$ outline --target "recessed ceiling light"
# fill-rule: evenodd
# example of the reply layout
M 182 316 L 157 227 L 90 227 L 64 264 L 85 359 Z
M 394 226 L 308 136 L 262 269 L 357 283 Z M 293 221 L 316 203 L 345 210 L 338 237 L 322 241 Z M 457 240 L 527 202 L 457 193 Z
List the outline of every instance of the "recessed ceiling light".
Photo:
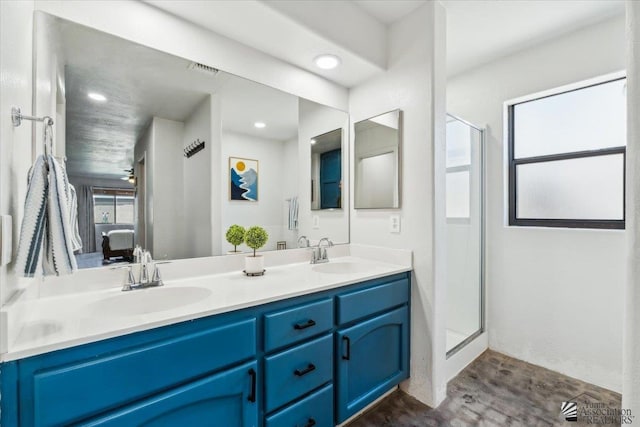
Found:
M 314 60 L 315 63 L 319 68 L 327 70 L 335 68 L 340 65 L 341 61 L 337 56 L 330 54 L 324 54 L 317 56 Z
M 107 100 L 107 99 L 104 95 L 97 93 L 93 92 L 89 92 L 91 93 L 88 93 L 88 97 L 93 100 L 103 102 Z
M 255 122 L 254 125 L 254 127 L 261 129 L 261 128 L 265 128 L 266 126 L 267 125 L 263 122 Z
M 311 139 L 310 141 L 311 145 L 317 144 L 315 143 L 317 142 L 316 139 Z

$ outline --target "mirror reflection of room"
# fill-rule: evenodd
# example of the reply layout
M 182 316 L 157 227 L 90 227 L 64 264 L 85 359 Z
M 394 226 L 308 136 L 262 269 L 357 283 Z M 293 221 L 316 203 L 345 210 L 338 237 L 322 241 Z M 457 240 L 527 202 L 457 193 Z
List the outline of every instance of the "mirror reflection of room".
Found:
M 400 208 L 400 169 L 399 165 L 400 153 L 400 111 L 396 110 L 355 123 L 355 209 Z
M 224 72 L 210 66 L 170 55 L 73 23 L 44 14 L 36 14 L 36 26 L 43 36 L 38 38 L 37 55 L 52 55 L 56 66 L 48 68 L 46 60 L 38 62 L 37 73 L 42 76 L 56 75 L 50 96 L 56 100 L 58 114 L 55 123 L 55 153 L 65 161 L 70 183 L 76 188 L 78 200 L 78 224 L 82 247 L 75 255 L 79 269 L 132 263 L 135 246 L 148 250 L 154 259 L 167 260 L 222 255 L 235 248 L 224 237 L 230 225 L 262 226 L 270 237 L 262 251 L 297 248 L 300 234 L 316 240 L 327 235 L 336 243 L 348 242 L 348 222 L 346 215 L 325 221 L 316 229 L 311 220 L 311 209 L 299 173 L 309 174 L 307 167 L 300 168 L 301 156 L 308 162 L 309 133 L 326 136 L 317 147 L 331 147 L 323 162 L 322 175 L 325 197 L 317 209 L 338 209 L 342 202 L 342 129 L 347 123 L 347 114 Z M 36 88 L 39 100 L 45 96 L 41 88 Z M 243 243 L 237 248 L 239 252 L 249 252 Z
M 336 129 L 325 134 L 317 136 L 311 139 L 311 176 L 312 180 L 311 207 L 312 210 L 330 209 L 342 209 L 342 129 Z

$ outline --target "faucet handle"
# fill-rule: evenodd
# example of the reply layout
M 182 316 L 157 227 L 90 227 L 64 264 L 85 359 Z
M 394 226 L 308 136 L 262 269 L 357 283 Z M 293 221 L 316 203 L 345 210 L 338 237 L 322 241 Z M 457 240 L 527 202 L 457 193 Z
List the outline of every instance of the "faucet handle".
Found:
M 160 282 L 159 285 L 162 285 L 162 281 L 160 273 L 159 266 L 161 264 L 168 264 L 172 262 L 170 261 L 163 261 L 159 262 L 155 262 L 154 265 L 154 270 L 153 275 L 152 282 Z
M 133 274 L 132 265 L 123 265 L 125 266 L 112 267 L 111 270 L 128 269 L 127 274 L 124 281 L 122 291 L 130 291 L 135 283 L 135 279 Z

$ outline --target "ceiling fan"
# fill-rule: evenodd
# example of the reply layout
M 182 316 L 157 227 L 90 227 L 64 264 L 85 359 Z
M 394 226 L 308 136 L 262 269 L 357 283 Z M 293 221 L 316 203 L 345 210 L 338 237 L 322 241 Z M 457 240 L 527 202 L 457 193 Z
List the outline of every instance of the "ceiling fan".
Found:
M 124 169 L 125 172 L 128 172 L 128 175 L 121 178 L 123 180 L 127 181 L 132 184 L 135 184 L 136 180 L 134 173 L 134 168 L 129 168 L 131 169 Z

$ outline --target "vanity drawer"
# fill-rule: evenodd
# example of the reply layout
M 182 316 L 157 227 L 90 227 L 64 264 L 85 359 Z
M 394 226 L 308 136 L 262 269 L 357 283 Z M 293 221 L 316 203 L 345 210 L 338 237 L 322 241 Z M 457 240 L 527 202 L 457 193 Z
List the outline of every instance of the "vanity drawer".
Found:
M 366 289 L 339 295 L 337 298 L 337 308 L 338 324 L 344 324 L 407 303 L 409 299 L 409 282 L 407 277 Z
M 316 302 L 268 314 L 264 316 L 265 351 L 268 352 L 320 334 L 330 330 L 333 325 L 333 299 L 325 299 Z
M 172 336 L 168 331 L 162 339 L 135 347 L 115 348 L 111 351 L 70 364 L 37 367 L 38 359 L 34 357 L 31 386 L 23 388 L 21 392 L 23 402 L 32 402 L 33 409 L 21 411 L 25 416 L 32 413 L 33 423 L 23 419 L 24 425 L 46 426 L 71 424 L 103 411 L 120 406 L 173 386 L 252 357 L 256 354 L 256 318 L 220 324 L 182 335 Z
M 333 374 L 333 335 L 326 336 L 265 358 L 265 386 L 266 406 L 265 411 L 269 412 L 282 406 L 324 384 L 331 381 Z
M 265 427 L 333 427 L 333 385 L 330 384 L 315 392 L 298 402 L 289 406 L 278 412 L 270 416 L 266 420 Z

